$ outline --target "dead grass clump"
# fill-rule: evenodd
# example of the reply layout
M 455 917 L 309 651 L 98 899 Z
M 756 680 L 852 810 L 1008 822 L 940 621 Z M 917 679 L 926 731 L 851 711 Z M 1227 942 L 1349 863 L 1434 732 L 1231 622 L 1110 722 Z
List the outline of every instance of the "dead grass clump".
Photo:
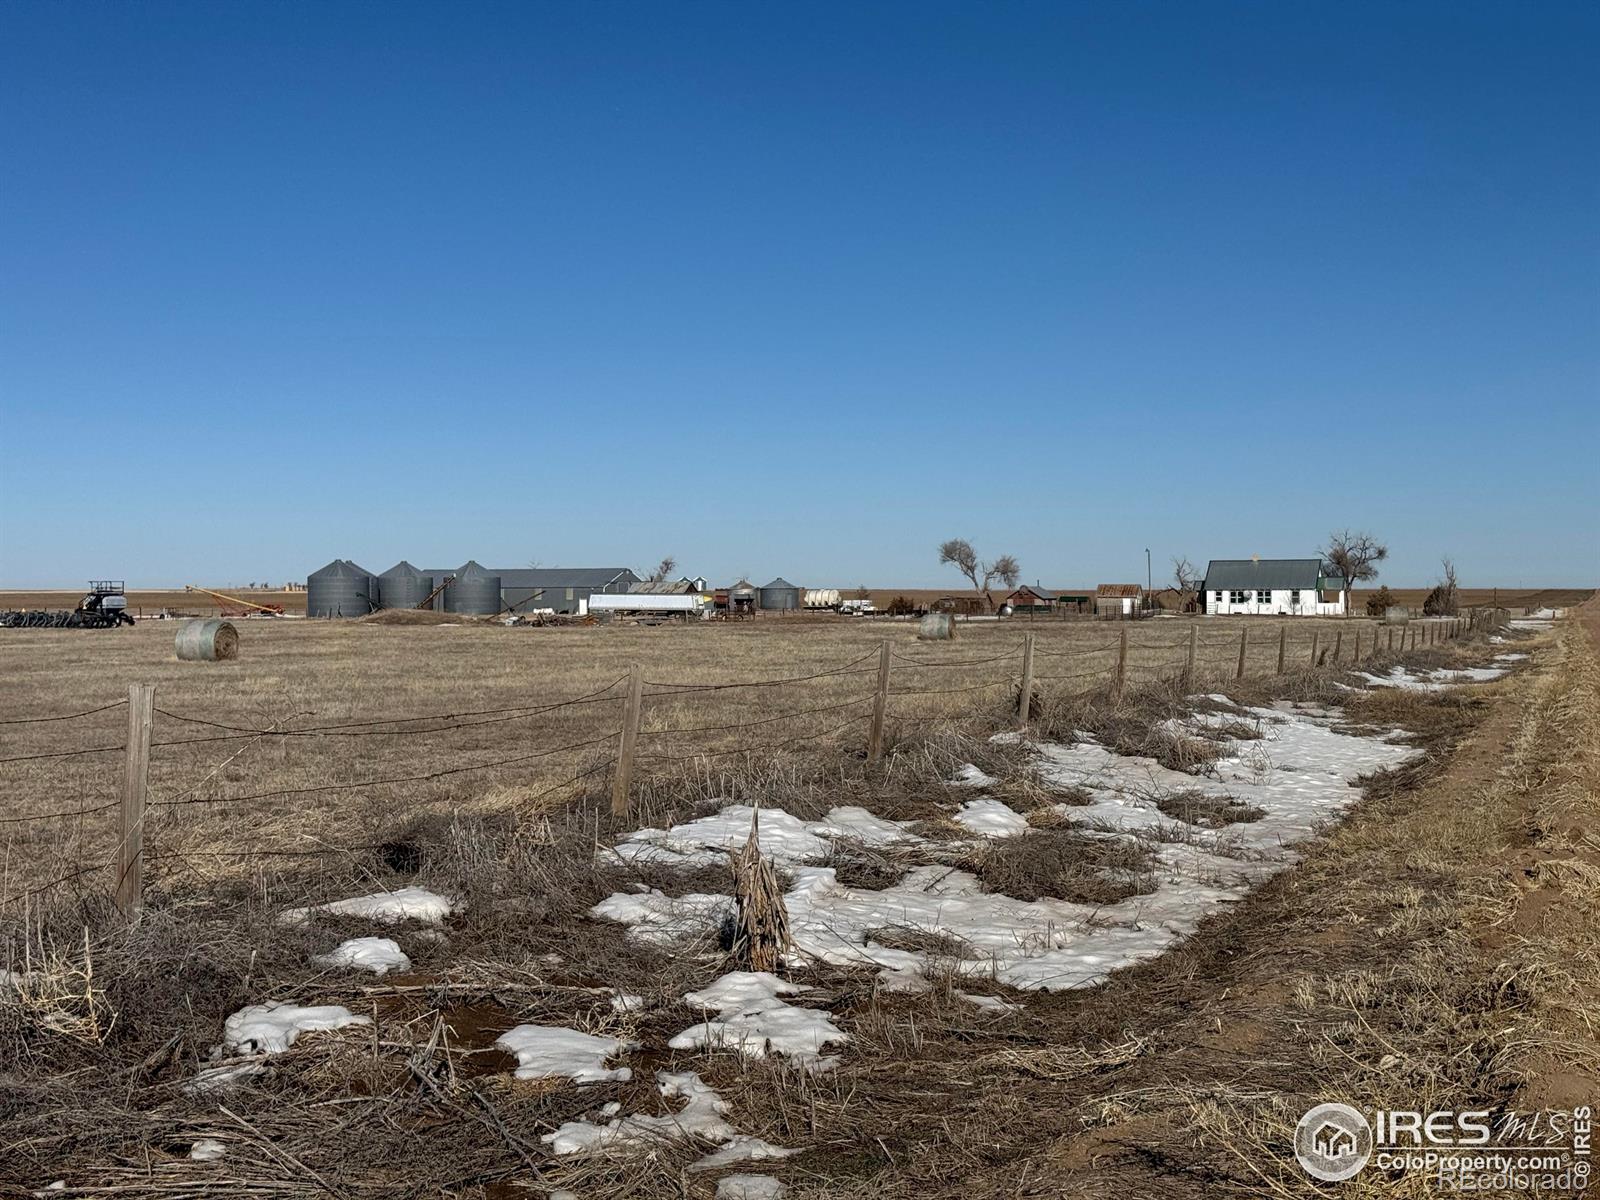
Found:
M 853 842 L 835 841 L 819 865 L 834 868 L 837 882 L 843 887 L 854 890 L 885 890 L 898 882 L 912 865 L 905 857 Z
M 1052 898 L 1087 904 L 1109 904 L 1155 890 L 1150 868 L 1150 851 L 1135 840 L 1115 837 L 1093 836 L 1067 826 L 1054 826 L 1007 838 L 991 839 L 971 850 L 958 864 L 978 878 L 988 891 L 1027 901 Z
M 1130 688 L 1120 700 L 1107 690 L 1092 693 L 1057 695 L 1047 698 L 1039 723 L 1039 732 L 1049 739 L 1070 742 L 1080 733 L 1088 733 L 1121 755 L 1149 757 L 1167 768 L 1192 774 L 1222 756 L 1218 743 L 1177 729 L 1175 724 L 1196 710 L 1197 702 L 1188 698 L 1177 682 L 1163 681 Z
M 1265 815 L 1265 810 L 1245 803 L 1235 797 L 1206 793 L 1195 788 L 1164 794 L 1157 801 L 1157 806 L 1162 813 L 1179 821 L 1214 829 L 1236 823 L 1256 821 Z
M 956 959 L 972 959 L 980 957 L 965 940 L 947 932 L 906 925 L 893 925 L 871 929 L 867 934 L 867 940 L 890 949 L 923 954 L 933 957 Z

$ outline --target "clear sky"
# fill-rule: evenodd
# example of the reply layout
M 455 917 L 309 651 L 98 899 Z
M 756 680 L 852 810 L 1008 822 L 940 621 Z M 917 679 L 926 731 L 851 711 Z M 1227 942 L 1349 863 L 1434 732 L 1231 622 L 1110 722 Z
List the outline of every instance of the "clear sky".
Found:
M 842 586 L 953 585 L 934 548 L 949 535 L 1020 557 L 1025 578 L 1071 585 L 1143 578 L 1146 546 L 1156 559 L 1311 555 L 1332 527 L 1371 528 L 1393 547 L 1386 582 L 1425 584 L 1452 553 L 1464 585 L 1593 585 L 1600 569 L 1600 7 L 1592 3 L 795 3 L 9 2 L 0 7 L 0 586 L 75 585 L 95 575 L 152 585 L 299 578 L 335 556 L 365 564 L 646 565 L 670 551 L 691 572 Z

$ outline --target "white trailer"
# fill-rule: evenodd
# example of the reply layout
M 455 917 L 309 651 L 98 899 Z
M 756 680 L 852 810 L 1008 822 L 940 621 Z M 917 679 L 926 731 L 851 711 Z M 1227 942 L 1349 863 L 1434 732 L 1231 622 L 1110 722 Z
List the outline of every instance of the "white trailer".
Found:
M 682 594 L 595 593 L 589 597 L 588 609 L 591 614 L 611 613 L 687 615 L 699 615 L 712 604 L 711 598 L 703 594 L 688 593 Z

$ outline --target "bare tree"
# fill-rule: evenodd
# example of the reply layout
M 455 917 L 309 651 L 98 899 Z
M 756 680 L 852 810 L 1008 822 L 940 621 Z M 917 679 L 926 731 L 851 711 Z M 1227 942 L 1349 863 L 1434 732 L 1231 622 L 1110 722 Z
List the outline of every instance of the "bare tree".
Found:
M 1196 568 L 1187 557 L 1179 557 L 1172 558 L 1173 576 L 1177 590 L 1181 593 L 1189 593 L 1195 591 L 1201 579 Z
M 854 598 L 860 600 L 869 600 L 871 596 L 870 590 L 864 585 L 860 585 L 856 590 L 854 594 Z
M 1451 558 L 1445 556 L 1442 560 L 1442 577 L 1425 599 L 1423 609 L 1425 615 L 1456 616 L 1459 610 L 1456 569 Z
M 1010 554 L 1000 556 L 988 563 L 979 560 L 973 547 L 966 539 L 945 540 L 939 547 L 939 563 L 954 565 L 971 583 L 975 591 L 982 593 L 989 608 L 994 608 L 990 587 L 997 580 L 1014 589 L 1020 577 L 1020 566 L 1016 558 Z
M 676 569 L 677 564 L 674 557 L 669 555 L 664 557 L 653 571 L 648 574 L 647 578 L 648 582 L 661 582 L 667 579 Z
M 1353 533 L 1347 529 L 1329 534 L 1328 544 L 1321 552 L 1321 556 L 1334 568 L 1345 581 L 1346 597 L 1345 609 L 1347 616 L 1350 610 L 1349 598 L 1355 583 L 1373 580 L 1379 575 L 1379 564 L 1387 558 L 1388 548 L 1369 533 Z

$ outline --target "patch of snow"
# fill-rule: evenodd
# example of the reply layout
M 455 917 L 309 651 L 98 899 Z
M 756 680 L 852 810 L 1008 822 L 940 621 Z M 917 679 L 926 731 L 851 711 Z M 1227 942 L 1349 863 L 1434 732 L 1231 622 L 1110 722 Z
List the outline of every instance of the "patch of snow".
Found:
M 1527 660 L 1530 656 L 1526 653 L 1519 653 L 1507 652 L 1496 655 L 1494 661 L 1497 662 L 1514 662 Z
M 763 854 L 781 866 L 825 857 L 833 840 L 845 838 L 871 845 L 917 840 L 904 823 L 885 820 L 857 806 L 834 808 L 822 821 L 803 821 L 778 808 L 762 808 L 759 817 L 759 841 Z M 756 808 L 736 803 L 708 816 L 667 829 L 647 828 L 635 831 L 604 853 L 628 862 L 642 861 L 693 867 L 725 862 L 727 853 L 743 846 L 749 838 Z
M 989 797 L 980 797 L 963 804 L 953 818 L 956 823 L 984 838 L 997 838 L 1013 836 L 1027 832 L 1030 828 L 1026 817 L 999 801 Z
M 688 1004 L 718 1011 L 718 1019 L 709 1019 L 674 1036 L 667 1045 L 672 1049 L 730 1048 L 750 1057 L 762 1057 L 769 1053 L 783 1053 L 817 1072 L 837 1064 L 838 1059 L 820 1054 L 826 1044 L 847 1041 L 849 1036 L 832 1022 L 831 1015 L 824 1010 L 789 1005 L 782 997 L 810 990 L 766 972 L 735 971 L 720 977 L 705 989 L 684 995 Z
M 999 1014 L 1021 1011 L 1025 1006 L 995 996 L 960 992 L 955 993 L 962 999 L 981 1009 Z
M 1457 669 L 1437 669 L 1416 673 L 1403 666 L 1394 666 L 1387 674 L 1379 676 L 1366 672 L 1355 672 L 1372 687 L 1390 687 L 1408 690 L 1435 692 L 1464 683 L 1491 681 L 1503 677 L 1507 672 L 1505 668 L 1486 667 Z
M 1154 893 L 1098 906 L 1047 898 L 1029 902 L 986 892 L 974 875 L 937 865 L 916 867 L 894 885 L 882 890 L 845 888 L 830 867 L 796 866 L 786 900 L 793 942 L 792 960 L 877 966 L 884 986 L 910 990 L 924 985 L 929 953 L 887 947 L 872 940 L 872 931 L 886 926 L 907 927 L 955 939 L 968 950 L 955 969 L 1022 989 L 1058 989 L 1095 984 L 1113 970 L 1159 954 L 1222 904 L 1241 898 L 1256 882 L 1298 860 L 1292 847 L 1360 797 L 1356 777 L 1397 766 L 1419 752 L 1386 736 L 1358 736 L 1336 730 L 1337 716 L 1263 708 L 1240 708 L 1261 734 L 1257 739 L 1221 739 L 1222 754 L 1202 777 L 1174 771 L 1149 758 L 1121 755 L 1093 741 L 1036 745 L 1036 771 L 1047 786 L 1078 789 L 1090 795 L 1090 804 L 1056 806 L 1062 815 L 1096 837 L 1138 837 L 1153 846 Z M 1263 810 L 1260 820 L 1216 830 L 1184 824 L 1159 811 L 1158 801 L 1174 792 L 1197 790 Z M 612 896 L 593 911 L 658 935 L 682 920 L 682 901 L 655 894 Z M 693 901 L 703 925 L 707 912 L 731 913 L 730 898 L 700 896 Z
M 604 1125 L 583 1121 L 566 1122 L 553 1132 L 540 1137 L 558 1155 L 614 1150 L 648 1148 L 661 1141 L 699 1138 L 720 1145 L 742 1136 L 724 1119 L 727 1103 L 695 1073 L 662 1071 L 657 1074 L 659 1090 L 667 1099 L 683 1099 L 686 1103 L 677 1113 L 661 1116 L 638 1114 L 614 1118 Z M 620 1111 L 617 1107 L 607 1106 L 608 1114 Z
M 970 763 L 961 766 L 951 781 L 954 785 L 980 788 L 994 787 L 1000 780 L 987 774 L 975 765 Z
M 368 1017 L 355 1015 L 342 1005 L 302 1006 L 284 1002 L 270 1001 L 264 1004 L 248 1006 L 226 1018 L 224 1025 L 224 1045 L 229 1049 L 245 1053 L 272 1054 L 286 1051 L 302 1032 L 336 1030 L 351 1025 L 371 1023 Z
M 785 1184 L 773 1177 L 764 1175 L 736 1174 L 725 1177 L 718 1181 L 715 1196 L 717 1200 L 779 1200 L 786 1192 Z
M 504 1033 L 495 1041 L 495 1046 L 515 1055 L 519 1064 L 513 1075 L 519 1079 L 566 1077 L 578 1083 L 623 1082 L 631 1080 L 633 1071 L 626 1067 L 612 1069 L 605 1066 L 606 1059 L 631 1048 L 632 1044 L 616 1038 L 590 1035 L 565 1027 L 522 1024 Z
M 738 1134 L 720 1149 L 702 1158 L 689 1166 L 688 1170 L 695 1173 L 723 1168 L 737 1163 L 784 1158 L 799 1153 L 796 1149 L 779 1147 L 758 1137 Z
M 374 937 L 359 937 L 345 941 L 328 953 L 317 956 L 312 961 L 319 965 L 334 968 L 342 967 L 364 969 L 380 976 L 391 970 L 409 971 L 412 963 L 393 939 Z
M 430 924 L 439 924 L 456 909 L 455 902 L 420 886 L 409 886 L 392 891 L 378 893 L 306 907 L 286 910 L 280 918 L 285 924 L 299 924 L 315 913 L 352 916 L 387 923 L 415 920 Z
M 693 893 L 678 897 L 668 897 L 657 888 L 641 893 L 615 893 L 591 909 L 592 915 L 607 918 L 629 926 L 633 935 L 641 940 L 659 944 L 666 944 L 702 935 L 719 927 L 733 912 L 733 899 L 726 895 Z
M 646 1005 L 645 998 L 639 995 L 619 992 L 613 992 L 610 998 L 610 1003 L 613 1010 L 619 1013 L 642 1011 Z
M 211 1138 L 202 1138 L 193 1143 L 188 1156 L 191 1160 L 200 1161 L 210 1161 L 221 1159 L 226 1154 L 226 1148 L 222 1142 Z

